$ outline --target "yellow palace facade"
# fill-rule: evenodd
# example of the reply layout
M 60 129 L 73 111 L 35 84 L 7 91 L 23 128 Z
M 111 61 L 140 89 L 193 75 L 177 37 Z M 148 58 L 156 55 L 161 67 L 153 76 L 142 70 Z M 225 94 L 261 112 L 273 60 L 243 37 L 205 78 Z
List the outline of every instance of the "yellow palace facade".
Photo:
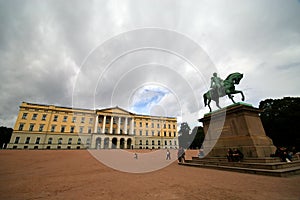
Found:
M 178 148 L 177 118 L 172 117 L 166 117 L 143 115 L 136 114 L 117 107 L 93 110 L 76 108 L 63 107 L 52 105 L 46 105 L 23 102 L 20 107 L 18 115 L 10 142 L 7 147 L 10 149 L 154 149 L 167 148 L 174 149 Z

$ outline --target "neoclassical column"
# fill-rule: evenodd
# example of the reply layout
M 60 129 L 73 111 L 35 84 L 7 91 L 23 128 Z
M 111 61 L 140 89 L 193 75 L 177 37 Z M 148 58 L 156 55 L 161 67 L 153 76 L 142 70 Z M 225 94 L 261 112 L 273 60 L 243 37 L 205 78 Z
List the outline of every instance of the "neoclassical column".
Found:
M 105 132 L 106 118 L 105 114 L 104 116 L 103 114 L 103 120 L 102 124 L 103 122 L 102 129 L 102 133 L 106 133 Z
M 104 139 L 106 138 L 101 138 L 100 149 L 104 149 Z
M 98 115 L 96 115 L 96 117 L 94 125 L 94 133 L 98 133 L 97 132 L 98 118 Z
M 133 135 L 134 133 L 134 118 L 131 118 L 130 130 L 130 134 Z
M 112 138 L 109 138 L 109 149 L 112 149 L 113 141 L 112 143 Z
M 121 142 L 120 138 L 117 138 L 117 142 L 116 149 L 120 149 Z
M 124 139 L 124 149 L 127 149 L 127 141 L 128 140 Z
M 120 134 L 120 130 L 121 122 L 121 117 L 118 117 L 118 121 L 117 134 Z
M 127 128 L 128 118 L 126 116 L 125 119 L 124 130 L 124 134 L 127 134 Z
M 113 130 L 112 132 L 113 128 L 113 116 L 111 116 L 110 126 L 109 133 L 112 134 Z

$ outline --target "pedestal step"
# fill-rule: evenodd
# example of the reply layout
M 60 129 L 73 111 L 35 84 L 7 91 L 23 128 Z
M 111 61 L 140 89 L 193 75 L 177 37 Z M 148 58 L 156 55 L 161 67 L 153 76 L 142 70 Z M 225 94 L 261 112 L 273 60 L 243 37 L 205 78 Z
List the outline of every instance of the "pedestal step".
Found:
M 278 162 L 261 163 L 257 162 L 250 163 L 252 162 L 229 162 L 224 158 L 219 157 L 214 157 L 212 158 L 204 158 L 206 159 L 193 158 L 192 160 L 188 160 L 187 159 L 185 163 L 180 163 L 180 165 L 199 167 L 209 168 L 223 170 L 239 172 L 255 174 L 267 175 L 274 176 L 284 177 L 293 175 L 300 174 L 300 160 L 296 160 L 292 162 L 287 163 L 283 162 L 279 162 L 278 163 L 279 159 L 273 158 Z

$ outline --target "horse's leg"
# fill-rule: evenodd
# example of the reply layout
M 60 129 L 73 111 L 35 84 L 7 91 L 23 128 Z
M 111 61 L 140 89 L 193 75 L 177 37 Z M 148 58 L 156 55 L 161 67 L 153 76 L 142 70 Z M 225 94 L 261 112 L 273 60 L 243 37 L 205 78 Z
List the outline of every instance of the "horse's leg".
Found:
M 244 101 L 245 99 L 245 97 L 242 91 L 236 90 L 230 94 L 235 94 L 240 93 L 242 97 L 242 99 L 240 100 Z
M 236 103 L 233 98 L 233 95 L 229 94 L 228 93 L 228 97 L 233 101 L 231 102 Z
M 216 102 L 216 106 L 220 109 L 222 108 L 219 106 L 219 99 L 218 98 L 214 101 Z
M 212 111 L 212 110 L 210 106 L 211 99 L 208 99 L 208 103 L 207 104 L 210 110 L 211 113 Z

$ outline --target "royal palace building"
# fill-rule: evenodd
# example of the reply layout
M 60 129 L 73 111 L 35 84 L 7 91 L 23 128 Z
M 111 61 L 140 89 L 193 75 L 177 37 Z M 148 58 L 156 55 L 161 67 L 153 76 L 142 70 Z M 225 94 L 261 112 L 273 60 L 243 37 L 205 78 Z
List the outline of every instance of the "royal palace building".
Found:
M 19 113 L 15 124 L 14 129 L 8 148 L 13 149 L 115 149 L 143 149 L 178 148 L 177 118 L 172 117 L 166 117 L 143 115 L 133 113 L 117 107 L 93 110 L 87 109 L 73 108 L 50 105 L 45 105 L 23 102 L 20 107 Z

